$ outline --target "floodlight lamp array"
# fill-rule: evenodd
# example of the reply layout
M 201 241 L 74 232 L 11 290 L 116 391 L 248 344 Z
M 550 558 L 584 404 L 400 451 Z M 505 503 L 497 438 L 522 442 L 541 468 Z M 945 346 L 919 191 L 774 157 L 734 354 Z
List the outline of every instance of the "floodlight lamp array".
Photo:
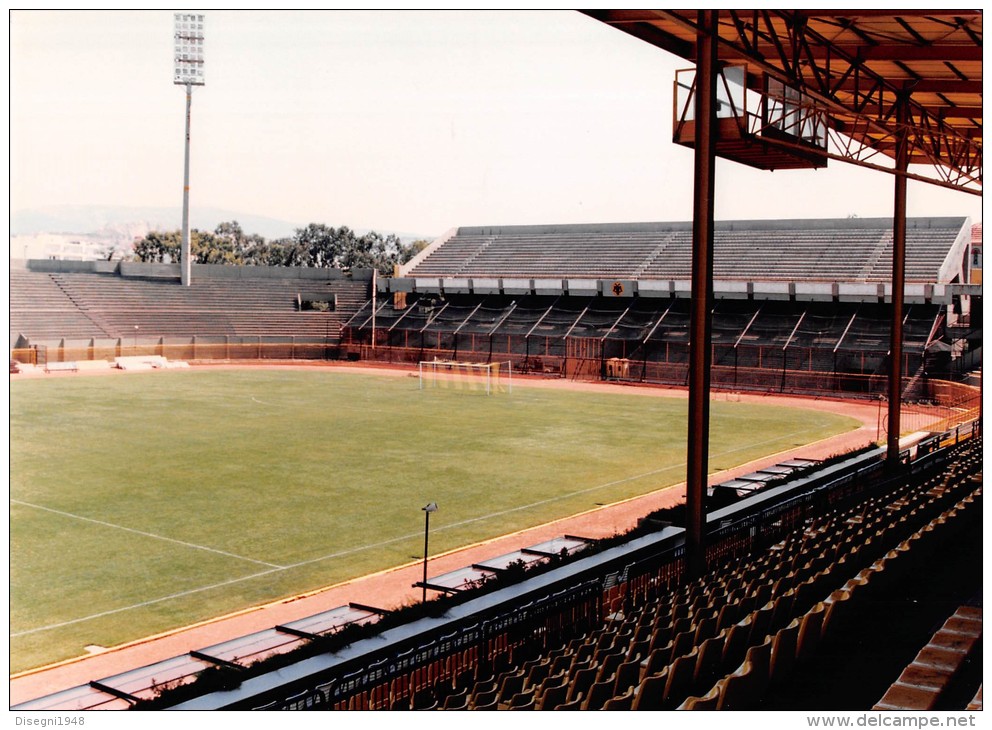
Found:
M 174 83 L 185 85 L 205 85 L 204 66 L 204 18 L 203 14 L 185 13 L 175 13 L 174 18 Z

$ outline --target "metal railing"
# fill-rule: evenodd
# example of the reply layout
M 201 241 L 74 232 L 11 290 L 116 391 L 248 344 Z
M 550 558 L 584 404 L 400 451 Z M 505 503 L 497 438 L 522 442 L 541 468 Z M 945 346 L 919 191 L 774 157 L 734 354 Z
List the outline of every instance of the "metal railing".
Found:
M 52 363 L 67 363 L 105 361 L 112 363 L 117 357 L 160 356 L 169 360 L 188 361 L 289 360 L 334 360 L 339 358 L 341 350 L 337 342 L 292 336 L 194 337 L 184 338 L 166 337 L 129 340 L 93 340 L 89 342 L 75 342 L 53 345 L 41 345 L 11 349 L 10 358 L 20 363 L 45 367 Z
M 628 560 L 613 558 L 599 563 L 569 585 L 545 580 L 544 586 L 529 592 L 521 605 L 504 604 L 503 611 L 475 621 L 466 618 L 461 626 L 440 635 L 423 634 L 419 643 L 399 653 L 367 656 L 339 669 L 337 675 L 314 679 L 309 689 L 284 689 L 283 697 L 255 703 L 252 708 L 268 710 L 311 709 L 388 709 L 395 700 L 408 700 L 436 683 L 449 681 L 464 670 L 488 665 L 517 647 L 558 645 L 570 630 L 577 633 L 605 620 L 605 612 L 619 601 L 639 603 L 685 582 L 684 546 L 680 533 L 656 543 L 644 557 L 632 552 Z M 923 480 L 954 460 L 954 448 L 981 435 L 981 421 L 976 421 L 935 437 L 920 450 L 903 454 L 903 470 L 894 474 L 883 467 L 882 450 L 867 453 L 800 480 L 794 489 L 761 505 L 733 507 L 728 517 L 710 522 L 707 560 L 712 568 L 735 557 L 766 549 L 798 526 L 828 510 L 853 506 L 861 500 L 887 493 L 911 480 Z M 587 559 L 595 564 L 597 555 Z M 542 576 L 532 580 L 540 585 Z

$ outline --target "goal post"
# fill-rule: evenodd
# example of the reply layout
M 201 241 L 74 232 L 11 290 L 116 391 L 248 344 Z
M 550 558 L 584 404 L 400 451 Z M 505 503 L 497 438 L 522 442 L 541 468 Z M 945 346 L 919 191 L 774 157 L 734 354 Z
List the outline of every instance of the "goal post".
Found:
M 418 366 L 419 389 L 423 390 L 430 388 L 440 388 L 483 393 L 487 395 L 512 393 L 512 362 L 496 362 L 478 363 L 435 359 L 428 361 L 419 361 Z

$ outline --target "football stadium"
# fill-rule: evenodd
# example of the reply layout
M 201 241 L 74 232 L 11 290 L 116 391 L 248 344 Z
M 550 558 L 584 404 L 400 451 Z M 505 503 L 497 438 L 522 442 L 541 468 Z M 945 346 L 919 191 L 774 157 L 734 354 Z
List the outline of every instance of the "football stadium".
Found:
M 584 15 L 695 65 L 677 79 L 674 143 L 692 148 L 697 165 L 684 176 L 696 191 L 691 221 L 479 225 L 459 222 L 386 277 L 374 269 L 204 264 L 121 261 L 12 260 L 10 274 L 10 702 L 13 710 L 791 710 L 971 712 L 982 708 L 982 225 L 967 216 L 906 216 L 905 185 L 921 165 L 936 169 L 940 186 L 981 193 L 981 12 L 936 11 L 600 11 Z M 815 169 L 837 159 L 871 166 L 864 151 L 892 159 L 878 180 L 893 187 L 891 218 L 714 219 L 713 165 L 717 157 L 768 170 Z

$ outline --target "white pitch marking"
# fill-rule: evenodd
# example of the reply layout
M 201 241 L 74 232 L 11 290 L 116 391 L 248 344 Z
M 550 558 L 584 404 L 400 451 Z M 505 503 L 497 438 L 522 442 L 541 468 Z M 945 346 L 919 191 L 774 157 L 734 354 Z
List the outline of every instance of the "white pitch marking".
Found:
M 75 514 L 18 500 L 11 498 L 11 502 L 20 505 L 103 526 L 128 532 L 142 536 L 173 543 L 191 548 L 210 552 L 244 561 L 278 569 L 282 567 L 271 563 L 249 558 L 217 549 L 131 528 L 104 521 Z
M 11 638 L 29 635 L 49 630 L 76 624 L 138 608 L 149 606 L 166 601 L 225 586 L 273 573 L 278 572 L 281 568 L 274 569 L 257 573 L 208 586 L 200 587 L 131 605 L 109 610 L 79 618 L 10 634 Z
M 10 634 L 11 638 L 23 636 L 78 623 L 159 603 L 299 567 L 372 549 L 418 537 L 421 533 L 411 533 L 396 538 L 353 548 L 284 566 L 272 566 L 272 569 L 215 584 L 193 589 L 147 601 L 55 624 Z M 659 474 L 686 466 L 684 462 L 632 476 L 509 509 L 446 525 L 438 526 L 435 531 L 442 531 L 489 519 L 577 495 Z M 714 456 L 721 456 L 763 444 L 772 443 L 798 435 L 805 431 L 799 431 L 789 434 L 725 451 Z M 74 517 L 76 516 L 42 507 L 38 508 Z M 10 501 L 29 506 L 37 506 L 15 500 Z

